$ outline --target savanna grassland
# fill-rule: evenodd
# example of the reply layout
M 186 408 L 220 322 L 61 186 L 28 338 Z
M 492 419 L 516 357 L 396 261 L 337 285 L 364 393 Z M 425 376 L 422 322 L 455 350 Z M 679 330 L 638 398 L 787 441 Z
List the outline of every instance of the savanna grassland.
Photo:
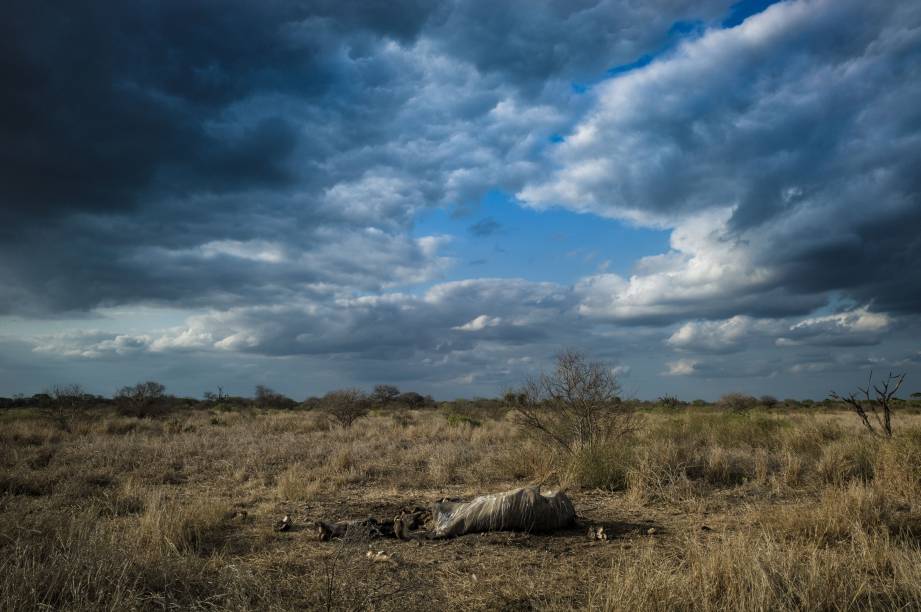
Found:
M 893 439 L 871 436 L 851 413 L 813 410 L 725 412 L 707 406 L 638 412 L 632 433 L 603 447 L 570 455 L 554 451 L 526 434 L 504 410 L 482 413 L 440 409 L 376 411 L 343 428 L 318 410 L 182 410 L 152 418 L 127 417 L 109 409 L 85 410 L 62 419 L 31 410 L 0 411 L 0 606 L 3 610 L 248 609 L 561 609 L 646 610 L 921 609 L 921 415 L 897 413 Z M 402 507 L 502 490 L 531 482 L 567 486 L 583 524 L 605 525 L 609 541 L 590 541 L 584 526 L 555 534 L 495 533 L 424 542 L 376 540 L 369 545 L 387 556 L 383 562 L 367 558 L 368 542 L 318 542 L 310 520 L 393 516 Z M 274 532 L 273 523 L 288 512 L 295 526 L 288 532 Z

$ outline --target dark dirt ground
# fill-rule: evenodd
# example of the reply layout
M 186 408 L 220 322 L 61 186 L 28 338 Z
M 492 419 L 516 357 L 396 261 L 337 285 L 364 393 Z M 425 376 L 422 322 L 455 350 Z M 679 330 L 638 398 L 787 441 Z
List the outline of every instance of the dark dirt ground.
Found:
M 395 517 L 403 507 L 426 506 L 445 497 L 471 498 L 469 490 L 447 490 L 432 491 L 422 490 L 401 494 L 376 491 L 344 491 L 304 503 L 262 507 L 254 503 L 238 503 L 236 509 L 247 509 L 247 518 L 237 522 L 235 533 L 228 543 L 245 559 L 247 547 L 260 558 L 277 556 L 301 558 L 308 571 L 329 571 L 344 578 L 340 588 L 344 591 L 358 590 L 370 593 L 369 602 L 380 608 L 405 607 L 415 609 L 436 604 L 478 609 L 529 609 L 582 607 L 591 601 L 600 580 L 618 557 L 630 554 L 635 547 L 654 546 L 678 549 L 673 534 L 691 531 L 706 539 L 723 528 L 717 515 L 690 514 L 666 506 L 634 505 L 621 495 L 602 492 L 570 492 L 579 517 L 576 527 L 551 533 L 492 532 L 439 540 L 403 541 L 392 539 L 353 542 L 319 541 L 312 523 L 320 519 L 330 521 L 374 517 L 380 520 Z M 288 512 L 294 525 L 288 532 L 274 532 L 272 524 Z M 608 541 L 591 540 L 587 534 L 588 526 L 604 526 Z M 372 561 L 367 552 L 384 554 L 388 561 Z M 258 552 L 251 547 L 258 542 Z

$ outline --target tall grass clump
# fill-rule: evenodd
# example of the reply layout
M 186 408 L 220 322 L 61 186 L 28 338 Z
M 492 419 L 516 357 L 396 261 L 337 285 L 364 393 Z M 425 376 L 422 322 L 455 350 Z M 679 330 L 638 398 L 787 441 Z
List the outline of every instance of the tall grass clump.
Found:
M 686 610 L 739 612 L 773 610 L 918 609 L 921 604 L 921 550 L 915 545 L 900 547 L 884 535 L 865 535 L 835 548 L 826 548 L 814 543 L 791 543 L 764 531 L 732 533 L 710 540 L 691 534 L 682 538 L 674 553 L 664 554 L 651 544 L 615 557 L 611 570 L 590 599 L 588 608 L 616 611 L 657 610 L 665 611 Z
M 138 541 L 149 548 L 152 553 L 188 553 L 204 555 L 219 551 L 230 528 L 225 519 L 225 511 L 217 504 L 205 499 L 199 499 L 191 504 L 184 504 L 168 498 L 163 492 L 156 491 L 149 494 L 144 511 L 139 518 L 138 529 Z

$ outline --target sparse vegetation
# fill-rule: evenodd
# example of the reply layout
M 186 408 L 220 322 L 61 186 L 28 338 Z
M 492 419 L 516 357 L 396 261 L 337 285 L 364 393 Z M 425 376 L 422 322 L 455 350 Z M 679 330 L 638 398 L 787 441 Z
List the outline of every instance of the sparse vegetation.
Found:
M 550 445 L 517 422 L 517 408 L 491 399 L 444 402 L 436 411 L 398 405 L 357 415 L 346 428 L 326 413 L 336 396 L 319 399 L 315 410 L 293 410 L 213 399 L 187 408 L 174 407 L 139 417 L 96 397 L 75 408 L 65 431 L 37 405 L 0 412 L 0 609 L 352 609 L 510 608 L 640 610 L 917 609 L 921 602 L 921 415 L 902 411 L 890 439 L 871 434 L 860 420 L 830 406 L 783 403 L 769 411 L 757 406 L 738 411 L 699 402 L 684 410 L 660 410 L 660 402 L 631 402 L 633 427 L 612 438 L 595 437 L 591 444 Z M 306 527 L 313 518 L 392 516 L 402 507 L 510 488 L 530 482 L 567 486 L 579 514 L 610 533 L 607 542 L 589 541 L 581 528 L 550 536 L 498 533 L 435 543 L 377 542 L 389 562 L 366 558 L 367 543 L 317 542 Z M 287 512 L 296 526 L 286 534 L 272 531 L 272 524 Z
M 665 395 L 658 398 L 658 402 L 661 406 L 667 410 L 674 410 L 681 406 L 681 402 L 677 396 L 669 395 Z
M 256 386 L 254 398 L 256 404 L 262 408 L 277 408 L 288 409 L 292 408 L 296 405 L 295 401 L 276 391 L 262 384 Z
M 386 406 L 395 401 L 400 394 L 399 390 L 396 386 L 384 384 L 375 385 L 373 392 L 370 394 L 369 398 L 375 405 Z
M 736 413 L 740 413 L 748 411 L 754 408 L 757 404 L 758 400 L 752 396 L 740 393 L 729 393 L 721 397 L 717 404 L 721 408 L 728 411 Z

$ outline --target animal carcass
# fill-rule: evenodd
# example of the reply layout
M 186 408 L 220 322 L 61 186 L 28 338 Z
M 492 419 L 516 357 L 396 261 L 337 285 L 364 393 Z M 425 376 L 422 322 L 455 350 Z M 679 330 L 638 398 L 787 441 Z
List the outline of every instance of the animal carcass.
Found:
M 471 533 L 508 530 L 534 532 L 550 531 L 570 526 L 575 522 L 576 514 L 572 503 L 563 491 L 545 495 L 541 494 L 538 486 L 529 486 L 509 491 L 478 497 L 468 502 L 458 502 L 442 501 L 434 504 L 432 514 L 433 527 L 431 537 L 440 538 L 451 537 Z

